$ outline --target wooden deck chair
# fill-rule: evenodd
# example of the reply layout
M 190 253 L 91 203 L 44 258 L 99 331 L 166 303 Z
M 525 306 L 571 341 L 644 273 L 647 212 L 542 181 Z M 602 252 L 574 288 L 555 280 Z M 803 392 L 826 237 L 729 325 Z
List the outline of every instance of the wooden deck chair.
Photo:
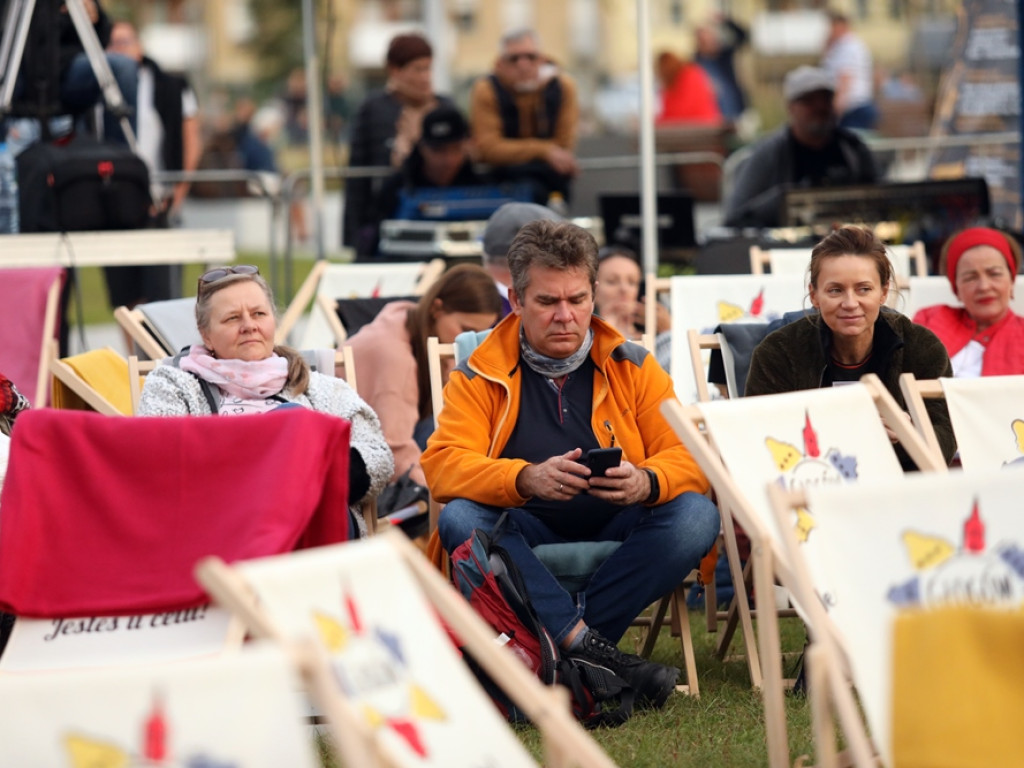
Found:
M 151 360 L 158 360 L 174 355 L 186 346 L 203 343 L 196 325 L 195 308 L 196 301 L 195 296 L 177 299 L 149 302 L 137 305 L 131 309 L 122 305 L 114 310 L 115 319 L 144 355 Z
M 118 353 L 109 346 L 62 359 L 51 359 L 49 368 L 53 377 L 52 388 L 53 407 L 58 409 L 77 410 L 90 410 L 106 415 L 132 415 L 134 408 L 128 375 L 129 369 L 128 362 Z
M 904 313 L 911 318 L 922 308 L 937 305 L 945 305 L 958 307 L 963 304 L 956 296 L 946 276 L 924 276 L 912 275 L 909 280 Z M 1015 279 L 1014 289 L 1010 303 L 1010 308 L 1019 315 L 1024 315 L 1024 275 L 1018 275 Z
M 216 652 L 239 640 L 226 613 L 208 607 L 205 592 L 193 581 L 192 568 L 201 557 L 214 553 L 231 560 L 344 541 L 348 535 L 347 472 L 349 423 L 304 409 L 266 414 L 259 419 L 135 418 L 114 419 L 88 412 L 33 409 L 19 415 L 3 490 L 3 528 L 0 532 L 0 610 L 19 617 L 0 661 L 0 670 L 46 669 Z M 245 461 L 236 458 L 239 446 L 246 446 Z
M 885 766 L 906 764 L 894 758 L 894 699 L 904 709 L 907 683 L 921 691 L 934 690 L 937 702 L 957 698 L 978 706 L 978 698 L 966 699 L 965 681 L 955 674 L 973 663 L 952 652 L 941 653 L 948 667 L 930 670 L 938 679 L 912 679 L 916 663 L 918 674 L 936 653 L 934 646 L 963 633 L 965 627 L 950 624 L 943 637 L 932 636 L 931 646 L 918 640 L 909 657 L 894 655 L 894 622 L 945 607 L 960 606 L 1020 611 L 1024 604 L 1024 567 L 1020 555 L 1024 542 L 1024 523 L 1018 511 L 1022 482 L 1015 472 L 981 471 L 974 473 L 916 474 L 843 488 L 819 486 L 788 495 L 771 488 L 772 501 L 780 521 L 789 520 L 796 508 L 813 517 L 819 565 L 829 581 L 830 599 L 827 614 L 820 602 L 810 600 L 809 628 L 831 659 L 827 683 L 812 694 L 834 704 L 843 732 L 857 766 L 877 765 L 867 733 Z M 797 546 L 790 528 L 783 525 L 798 586 L 810 591 L 816 568 L 805 558 L 807 547 Z M 990 733 L 964 733 L 963 724 L 942 729 L 939 718 L 928 723 L 929 738 L 962 748 L 964 741 L 989 739 Z M 848 664 L 868 726 L 866 730 L 847 685 L 839 673 Z M 818 751 L 833 753 L 835 733 L 828 726 L 815 735 L 828 741 Z M 990 652 L 998 648 L 996 636 L 981 639 Z M 1015 686 L 1009 667 L 1000 672 L 1008 685 Z M 956 765 L 982 763 L 942 760 Z M 916 718 L 919 738 L 922 712 Z M 1018 656 L 1019 638 L 1011 651 Z
M 53 345 L 57 337 L 59 314 L 59 299 L 65 271 L 60 266 L 22 269 L 3 269 L 0 275 L 0 356 L 5 374 L 34 407 L 44 407 L 48 402 L 50 374 L 49 363 L 54 356 Z
M 422 295 L 443 272 L 445 265 L 443 258 L 422 262 L 398 263 L 339 263 L 319 262 L 304 283 L 292 304 L 301 315 L 309 298 L 300 304 L 300 298 L 308 293 L 316 299 L 298 347 L 305 348 L 317 348 L 331 346 L 338 337 L 338 328 L 332 326 L 332 316 L 336 317 L 333 303 L 335 299 L 354 297 L 380 297 Z M 287 312 L 280 325 L 287 327 L 291 316 Z M 312 291 L 303 290 L 309 285 L 313 286 Z
M 1024 376 L 994 376 L 964 379 L 946 378 L 931 380 L 918 380 L 910 373 L 900 376 L 900 385 L 915 425 L 928 443 L 937 447 L 937 438 L 925 407 L 925 399 L 945 398 L 962 468 L 967 471 L 1008 467 L 1024 464 Z
M 679 636 L 687 682 L 676 686 L 677 691 L 697 697 L 699 692 L 695 655 L 684 586 L 680 585 L 673 593 L 661 599 L 650 616 L 643 615 L 634 620 L 633 625 L 648 628 L 641 650 L 641 656 L 649 657 L 656 643 L 658 631 L 666 622 L 666 616 L 671 605 L 671 627 Z M 579 543 L 543 545 L 535 550 L 541 560 L 567 589 L 578 581 L 580 573 L 592 573 L 616 549 L 608 542 Z M 459 334 L 454 343 L 442 345 L 436 337 L 428 337 L 428 359 L 430 367 L 431 395 L 436 429 L 438 416 L 444 406 L 442 375 L 446 361 L 456 364 L 470 354 L 490 331 L 469 331 Z M 431 498 L 430 505 L 430 532 L 435 531 L 442 506 Z
M 788 589 L 790 572 L 764 489 L 770 482 L 796 488 L 814 482 L 845 483 L 903 475 L 881 421 L 891 426 L 919 465 L 939 472 L 946 468 L 940 457 L 934 456 L 877 378 L 869 375 L 858 385 L 698 404 L 685 408 L 675 403 L 663 407 L 666 417 L 708 477 L 716 493 L 723 520 L 723 536 L 735 592 L 728 620 L 719 635 L 718 652 L 723 657 L 737 628 L 743 635 L 751 684 L 762 688 L 767 720 L 769 753 L 773 767 L 788 764 L 782 693 L 783 685 L 774 599 L 769 610 L 759 609 L 756 638 L 747 593 L 751 579 L 757 595 L 773 595 L 776 578 Z M 740 564 L 733 523 L 734 519 L 742 526 L 751 540 L 751 555 L 746 567 Z
M 764 274 L 766 266 L 772 274 L 798 274 L 802 277 L 807 275 L 812 248 L 781 248 L 763 249 L 753 244 L 750 249 L 751 274 Z M 886 246 L 886 250 L 892 262 L 898 282 L 905 286 L 912 276 L 923 276 L 928 274 L 928 265 L 926 252 L 923 241 L 916 241 L 909 245 L 899 244 Z
M 548 766 L 610 766 L 614 764 L 571 715 L 563 691 L 543 686 L 520 661 L 494 641 L 493 632 L 402 534 L 391 532 L 365 540 L 281 557 L 239 562 L 230 567 L 216 559 L 205 560 L 197 570 L 197 578 L 214 598 L 242 618 L 254 634 L 284 643 L 311 635 L 329 659 L 329 678 L 314 687 L 319 707 L 329 716 L 339 744 L 355 741 L 385 766 L 536 765 L 458 655 L 447 630 L 459 638 L 467 651 L 541 731 Z M 348 703 L 347 713 L 336 703 Z
M 771 321 L 803 306 L 806 289 L 802 276 L 790 275 L 690 275 L 671 277 L 672 356 L 671 371 L 677 397 L 684 405 L 698 402 L 697 379 L 707 380 L 706 365 L 703 376 L 695 375 L 689 350 L 687 332 L 692 328 L 700 334 L 709 334 L 719 325 L 736 322 L 750 323 Z
M 645 294 L 644 298 L 645 304 L 645 320 L 644 327 L 645 333 L 653 337 L 657 335 L 657 303 L 662 295 L 671 292 L 671 278 L 659 278 L 655 273 L 648 273 L 645 278 Z
M 319 765 L 308 730 L 301 723 L 302 704 L 295 673 L 287 656 L 271 645 L 216 659 L 110 669 L 67 672 L 57 675 L 0 676 L 0 765 L 40 765 L 106 768 L 134 765 L 225 766 L 314 768 Z

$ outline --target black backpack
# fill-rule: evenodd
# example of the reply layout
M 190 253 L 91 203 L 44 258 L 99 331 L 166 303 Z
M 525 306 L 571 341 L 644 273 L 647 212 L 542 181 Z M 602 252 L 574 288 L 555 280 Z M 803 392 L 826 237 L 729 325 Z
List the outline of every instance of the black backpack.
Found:
M 472 536 L 452 553 L 452 575 L 456 586 L 477 612 L 498 634 L 499 639 L 546 685 L 561 684 L 569 690 L 574 715 L 588 728 L 621 725 L 631 716 L 636 693 L 625 681 L 606 668 L 578 662 L 562 654 L 556 642 L 538 618 L 527 593 L 519 568 L 506 550 L 498 544 L 506 520 L 503 514 L 491 535 L 477 529 Z M 500 687 L 494 683 L 467 652 L 464 657 L 475 675 L 507 719 L 518 721 L 526 719 Z
M 24 150 L 17 156 L 20 226 L 21 232 L 52 232 L 130 230 L 144 228 L 149 224 L 151 201 L 149 171 L 144 161 L 126 145 L 99 142 L 88 137 L 78 137 L 67 143 L 38 141 Z

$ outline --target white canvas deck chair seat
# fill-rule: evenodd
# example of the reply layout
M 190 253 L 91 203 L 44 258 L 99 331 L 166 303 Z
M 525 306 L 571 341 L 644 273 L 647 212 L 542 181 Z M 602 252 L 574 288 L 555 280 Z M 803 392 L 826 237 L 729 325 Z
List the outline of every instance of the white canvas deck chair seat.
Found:
M 315 348 L 339 345 L 347 335 L 337 316 L 334 302 L 338 299 L 360 297 L 393 297 L 422 295 L 444 271 L 445 263 L 443 259 L 433 259 L 429 261 L 401 263 L 333 263 L 319 260 L 296 294 L 282 318 L 279 330 L 288 334 L 312 298 L 314 303 L 301 338 L 295 346 L 303 348 Z
M 59 299 L 65 271 L 60 267 L 0 269 L 0 359 L 4 373 L 35 408 L 47 406 L 49 390 L 49 362 L 55 354 L 59 315 Z
M 909 280 L 905 307 L 894 306 L 911 318 L 922 308 L 937 305 L 946 305 L 956 307 L 962 306 L 962 302 L 958 299 L 946 277 L 934 275 L 928 276 L 912 275 Z M 1010 302 L 1010 307 L 1017 315 L 1024 315 L 1024 275 L 1018 275 L 1015 279 L 1014 291 Z
M 783 556 L 782 534 L 772 514 L 765 489 L 770 483 L 796 489 L 810 484 L 843 485 L 902 475 L 902 470 L 883 427 L 882 420 L 893 429 L 918 464 L 940 472 L 945 464 L 933 455 L 876 376 L 866 376 L 863 382 L 850 386 L 711 402 L 683 408 L 674 402 L 664 406 L 665 415 L 712 483 L 722 515 L 726 552 L 735 593 L 729 619 L 719 635 L 718 653 L 723 656 L 738 627 L 743 636 L 752 684 L 762 687 L 765 703 L 770 763 L 775 767 L 789 764 L 782 695 L 783 683 L 776 609 L 772 599 L 757 612 L 758 624 L 756 637 L 747 592 L 750 580 L 740 561 L 733 524 L 734 519 L 743 527 L 752 542 L 748 567 L 757 596 L 773 595 L 776 580 L 788 589 L 791 579 L 788 559 Z M 812 521 L 801 517 L 796 522 L 805 533 L 813 532 Z M 814 538 L 807 536 L 804 547 L 813 550 Z M 828 583 L 816 582 L 822 594 L 827 594 Z M 807 615 L 804 605 L 795 605 L 801 616 Z
M 175 354 L 186 346 L 203 343 L 196 325 L 195 310 L 196 301 L 195 296 L 177 299 L 149 302 L 137 305 L 131 309 L 122 305 L 114 310 L 114 317 L 145 357 L 151 360 L 159 360 Z
M 65 672 L 60 675 L 0 676 L 0 764 L 7 766 L 69 766 L 73 768 L 126 768 L 130 766 L 245 766 L 249 768 L 315 768 L 320 765 L 309 730 L 302 725 L 299 687 L 289 659 L 278 649 L 265 647 L 215 659 L 111 669 Z
M 969 378 L 943 378 L 932 380 L 918 380 L 911 374 L 904 374 L 899 381 L 915 424 L 926 441 L 937 446 L 937 440 L 924 403 L 925 399 L 945 398 L 962 468 L 966 471 L 1007 468 L 1016 469 L 1024 465 L 1024 375 Z
M 254 634 L 285 644 L 312 637 L 321 653 L 320 670 L 310 670 L 315 701 L 330 720 L 340 746 L 372 756 L 373 763 L 345 761 L 349 765 L 424 766 L 536 765 L 458 655 L 447 628 L 499 686 L 521 707 L 543 734 L 547 766 L 610 766 L 614 764 L 570 714 L 564 692 L 543 686 L 518 659 L 495 642 L 492 631 L 403 535 L 393 531 L 365 540 L 278 557 L 241 562 L 229 567 L 215 558 L 202 563 L 196 575 L 217 601 L 238 614 Z
M 698 697 L 699 690 L 694 647 L 690 628 L 685 587 L 681 584 L 673 593 L 662 598 L 654 609 L 652 615 L 641 615 L 634 620 L 633 626 L 645 627 L 647 631 L 640 654 L 648 658 L 655 647 L 659 630 L 666 622 L 666 616 L 671 605 L 671 628 L 679 636 L 687 682 L 676 686 L 676 691 Z M 576 592 L 584 588 L 591 575 L 619 546 L 619 542 L 590 542 L 560 543 L 539 545 L 534 550 L 540 560 L 567 591 Z M 489 330 L 476 332 L 468 331 L 459 334 L 452 344 L 441 344 L 436 336 L 428 338 L 428 360 L 430 367 L 431 394 L 435 428 L 438 415 L 443 407 L 443 372 L 469 356 L 488 334 Z M 436 526 L 442 505 L 430 500 L 430 529 L 432 538 L 436 538 Z M 650 336 L 644 337 L 650 344 Z M 434 546 L 440 547 L 439 540 Z
M 812 248 L 779 248 L 763 249 L 755 245 L 750 248 L 751 274 L 764 274 L 766 266 L 772 274 L 796 274 L 806 276 L 810 260 Z M 905 287 L 912 276 L 924 276 L 928 274 L 928 266 L 926 250 L 922 241 L 916 241 L 911 244 L 886 245 L 886 250 L 892 263 L 897 281 Z
M 0 673 L 150 661 L 219 652 L 241 638 L 226 612 L 208 606 L 209 599 L 191 575 L 194 564 L 211 553 L 231 560 L 344 541 L 348 537 L 347 474 L 349 424 L 343 420 L 303 409 L 266 414 L 259 419 L 111 418 L 88 412 L 33 409 L 20 414 L 11 440 L 9 465 L 0 500 L 4 519 L 0 534 L 0 610 L 18 617 L 0 661 Z M 239 446 L 245 446 L 245 460 L 238 460 Z
M 817 717 L 815 739 L 822 765 L 835 765 L 835 733 L 829 713 L 834 707 L 854 765 L 899 767 L 905 765 L 984 765 L 1013 763 L 1019 754 L 1021 697 L 1019 679 L 1011 676 L 1020 663 L 1020 635 L 1007 650 L 1005 632 L 977 640 L 970 652 L 985 656 L 1009 652 L 1017 659 L 997 673 L 1004 682 L 987 690 L 970 697 L 971 681 L 956 675 L 956 670 L 977 669 L 979 660 L 963 659 L 964 647 L 931 648 L 922 644 L 920 632 L 903 637 L 919 638 L 907 654 L 894 655 L 894 622 L 938 609 L 955 607 L 1019 612 L 1024 606 L 1024 519 L 1020 516 L 1021 476 L 1014 472 L 984 471 L 916 474 L 843 488 L 816 486 L 794 495 L 771 489 L 778 520 L 788 520 L 798 508 L 814 518 L 818 564 L 811 563 L 788 529 L 784 540 L 792 560 L 795 589 L 802 590 L 809 611 L 808 624 L 820 656 L 819 673 L 824 677 L 809 686 Z M 936 692 L 931 704 L 959 699 L 962 703 L 955 711 L 976 710 L 951 727 L 948 712 L 929 719 L 926 701 L 918 694 L 930 690 Z M 829 582 L 829 611 L 812 598 L 814 572 L 820 568 Z M 950 643 L 970 628 L 954 623 L 940 636 L 931 636 L 931 644 Z M 894 714 L 906 718 L 914 706 L 923 707 L 910 731 L 894 730 Z M 988 742 L 1006 743 L 1007 738 L 1018 747 L 986 763 L 983 757 L 991 754 Z M 931 745 L 927 755 L 945 757 L 930 763 L 910 745 L 921 742 L 923 724 Z M 996 713 L 997 702 L 1013 702 L 1018 712 L 1008 735 L 1005 713 Z M 932 662 L 929 679 L 913 679 L 898 664 L 924 670 L 929 658 Z M 842 672 L 849 667 L 867 727 Z M 965 763 L 950 754 L 971 754 Z M 1004 730 L 996 735 L 989 730 L 999 723 Z M 936 652 L 941 655 L 943 666 L 935 668 Z
M 708 354 L 704 356 L 705 371 L 703 377 L 695 375 L 689 352 L 687 332 L 693 328 L 700 334 L 709 334 L 719 325 L 736 322 L 750 323 L 769 322 L 788 312 L 801 309 L 807 292 L 803 275 L 699 275 L 677 276 L 671 278 L 671 308 L 672 330 L 671 374 L 677 396 L 682 404 L 690 404 L 698 401 L 697 380 L 707 378 L 706 369 Z

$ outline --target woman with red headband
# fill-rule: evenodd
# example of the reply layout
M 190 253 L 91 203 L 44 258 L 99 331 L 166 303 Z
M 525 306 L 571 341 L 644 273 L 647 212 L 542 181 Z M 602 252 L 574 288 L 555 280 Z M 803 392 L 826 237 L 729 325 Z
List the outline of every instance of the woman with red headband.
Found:
M 928 327 L 940 338 L 949 353 L 955 376 L 962 378 L 995 375 L 1024 374 L 1024 319 L 1014 314 L 1010 307 L 1015 279 L 1021 264 L 1021 247 L 1012 237 L 990 228 L 977 227 L 962 231 L 947 241 L 940 258 L 940 269 L 947 275 L 954 292 L 964 305 L 960 307 L 940 305 L 923 308 L 914 315 L 914 322 Z

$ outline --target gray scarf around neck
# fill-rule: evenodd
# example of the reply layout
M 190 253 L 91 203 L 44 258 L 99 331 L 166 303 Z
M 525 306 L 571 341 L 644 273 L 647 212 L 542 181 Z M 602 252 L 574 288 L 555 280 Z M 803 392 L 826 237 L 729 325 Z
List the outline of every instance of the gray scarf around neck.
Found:
M 555 379 L 570 374 L 581 366 L 589 354 L 593 343 L 593 330 L 589 327 L 583 343 L 578 350 L 567 358 L 559 359 L 548 357 L 541 354 L 531 347 L 526 338 L 524 330 L 521 325 L 519 335 L 521 356 L 524 362 L 535 372 L 550 379 Z

